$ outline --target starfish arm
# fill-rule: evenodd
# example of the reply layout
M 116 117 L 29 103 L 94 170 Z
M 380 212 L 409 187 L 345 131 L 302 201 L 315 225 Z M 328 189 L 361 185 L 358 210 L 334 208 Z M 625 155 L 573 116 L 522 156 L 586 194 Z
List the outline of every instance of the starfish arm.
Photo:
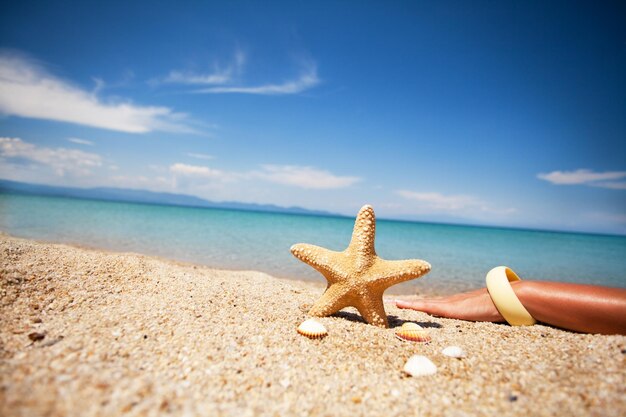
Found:
M 333 273 L 333 267 L 336 258 L 339 253 L 314 245 L 302 243 L 292 245 L 290 249 L 291 253 L 297 258 L 319 271 L 328 279 Z
M 388 327 L 388 322 L 382 298 L 382 291 L 381 293 L 365 297 L 358 301 L 355 306 L 365 321 L 370 324 L 380 327 Z
M 313 306 L 309 312 L 309 315 L 323 317 L 331 315 L 348 306 L 348 301 L 345 296 L 345 292 L 337 285 L 329 285 L 324 293 Z
M 379 259 L 375 266 L 371 272 L 377 277 L 373 280 L 377 285 L 381 285 L 386 288 L 395 284 L 415 278 L 420 277 L 427 273 L 431 270 L 431 265 L 425 261 L 416 259 L 406 260 L 397 260 L 391 261 Z
M 351 241 L 347 250 L 356 256 L 357 264 L 357 268 L 362 270 L 370 266 L 373 258 L 376 254 L 375 249 L 375 232 L 376 224 L 374 211 L 371 206 L 365 205 L 360 210 L 356 218 Z

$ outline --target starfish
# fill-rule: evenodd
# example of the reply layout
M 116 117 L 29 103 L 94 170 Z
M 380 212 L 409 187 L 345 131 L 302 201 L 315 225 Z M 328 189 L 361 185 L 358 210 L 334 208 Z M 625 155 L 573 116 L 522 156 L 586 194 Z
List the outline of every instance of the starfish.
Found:
M 313 245 L 301 243 L 291 246 L 291 254 L 320 272 L 327 279 L 327 287 L 324 293 L 309 311 L 309 315 L 321 317 L 333 314 L 345 307 L 352 306 L 356 308 L 367 323 L 382 327 L 389 327 L 382 297 L 385 290 L 392 285 L 422 276 L 431 270 L 431 266 L 428 262 L 416 259 L 388 261 L 377 256 L 374 245 L 375 235 L 375 216 L 373 208 L 369 205 L 365 205 L 360 210 L 356 218 L 351 241 L 348 247 L 341 253 Z

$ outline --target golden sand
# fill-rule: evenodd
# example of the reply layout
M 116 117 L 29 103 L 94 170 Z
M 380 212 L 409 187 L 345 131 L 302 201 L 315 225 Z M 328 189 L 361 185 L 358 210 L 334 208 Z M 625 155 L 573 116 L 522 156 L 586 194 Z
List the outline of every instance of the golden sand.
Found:
M 328 337 L 314 341 L 297 333 L 296 329 L 322 291 L 319 287 L 293 281 L 280 280 L 258 272 L 221 271 L 132 254 L 118 254 L 36 242 L 0 235 L 0 416 L 155 416 L 159 415 L 220 416 L 465 416 L 476 415 L 499 416 L 622 416 L 626 414 L 626 337 L 577 334 L 541 325 L 523 327 L 442 319 L 388 305 L 390 330 L 365 324 L 353 308 L 319 320 L 328 330 Z M 432 342 L 425 344 L 408 343 L 395 337 L 393 330 L 405 321 L 415 322 L 428 329 Z M 437 374 L 415 378 L 401 372 L 407 359 L 415 354 L 426 356 L 437 366 Z M 461 360 L 440 354 L 449 345 L 461 346 L 467 355 Z

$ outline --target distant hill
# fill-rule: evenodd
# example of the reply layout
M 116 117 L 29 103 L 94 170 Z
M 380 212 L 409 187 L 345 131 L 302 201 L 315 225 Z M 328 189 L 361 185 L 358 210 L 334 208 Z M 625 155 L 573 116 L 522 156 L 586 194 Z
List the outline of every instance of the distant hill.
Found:
M 260 204 L 236 202 L 213 202 L 189 195 L 142 190 L 106 187 L 86 188 L 64 187 L 27 183 L 0 179 L 0 192 L 32 195 L 66 197 L 85 199 L 152 204 L 158 204 L 180 206 L 216 208 L 254 211 L 332 216 L 336 214 L 324 211 L 312 210 L 299 207 L 283 207 L 270 204 Z

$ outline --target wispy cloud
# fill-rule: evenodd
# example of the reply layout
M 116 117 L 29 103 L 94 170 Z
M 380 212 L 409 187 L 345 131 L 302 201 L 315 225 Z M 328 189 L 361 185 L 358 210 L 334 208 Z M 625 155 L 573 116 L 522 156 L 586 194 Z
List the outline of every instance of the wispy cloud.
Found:
M 396 194 L 406 199 L 419 203 L 419 208 L 423 210 L 438 212 L 445 212 L 451 214 L 467 215 L 470 212 L 478 212 L 498 214 L 506 214 L 515 212 L 515 208 L 496 208 L 491 206 L 486 202 L 481 199 L 474 196 L 457 194 L 446 195 L 436 192 L 418 192 L 407 190 L 396 190 Z
M 318 169 L 306 166 L 282 165 L 261 165 L 262 171 L 253 173 L 257 177 L 271 182 L 308 189 L 332 189 L 348 187 L 361 180 L 359 177 L 349 176 L 338 176 L 328 171 Z
M 538 178 L 557 185 L 585 185 L 589 186 L 613 189 L 626 189 L 626 181 L 614 181 L 626 178 L 626 171 L 617 171 L 597 172 L 587 169 L 580 169 L 573 171 L 555 171 L 548 173 L 541 173 L 537 175 Z
M 211 72 L 202 74 L 190 71 L 173 70 L 166 77 L 161 80 L 156 80 L 156 82 L 196 85 L 219 85 L 226 84 L 232 81 L 235 76 L 241 73 L 246 59 L 245 54 L 241 51 L 237 51 L 235 55 L 232 63 L 224 67 L 218 64 L 214 64 Z
M 172 174 L 185 178 L 193 178 L 214 181 L 228 181 L 259 180 L 306 189 L 334 189 L 348 187 L 361 180 L 357 177 L 347 176 L 339 176 L 327 171 L 305 166 L 281 165 L 262 165 L 260 170 L 246 171 L 242 172 L 232 171 L 225 171 L 203 166 L 180 163 L 170 165 L 169 170 Z
M 57 175 L 63 176 L 67 173 L 82 175 L 89 175 L 92 168 L 100 167 L 102 164 L 102 158 L 97 154 L 74 149 L 41 147 L 18 138 L 0 137 L 0 157 L 6 159 L 16 162 L 23 161 L 28 161 L 48 166 L 53 169 Z
M 180 163 L 176 163 L 171 165 L 169 169 L 171 173 L 185 177 L 192 177 L 216 180 L 226 180 L 235 178 L 232 174 L 224 171 L 203 166 L 199 166 Z
M 202 86 L 210 86 L 210 87 L 187 91 L 192 93 L 211 94 L 243 94 L 266 95 L 281 95 L 296 94 L 313 87 L 320 83 L 317 71 L 317 64 L 312 60 L 308 59 L 300 61 L 301 70 L 297 78 L 277 83 L 270 83 L 258 85 L 246 85 L 241 81 L 246 61 L 246 56 L 241 50 L 237 50 L 231 63 L 225 66 L 215 63 L 211 71 L 205 73 L 186 70 L 172 70 L 166 77 L 153 79 L 148 82 L 152 85 L 175 84 Z
M 429 208 L 438 210 L 449 211 L 455 211 L 466 208 L 479 206 L 483 204 L 482 201 L 473 196 L 465 195 L 445 195 L 435 192 L 417 192 L 406 190 L 399 190 L 395 192 L 404 198 L 422 203 Z
M 214 73 L 206 74 L 197 74 L 192 72 L 172 71 L 163 80 L 163 82 L 168 83 L 193 84 L 202 84 L 215 85 L 224 84 L 230 81 L 232 75 L 227 71 L 216 68 Z
M 175 184 L 173 184 L 171 179 L 161 176 L 152 177 L 154 176 L 147 177 L 143 175 L 136 176 L 130 175 L 115 175 L 108 179 L 111 185 L 123 188 L 140 189 L 150 190 L 158 192 L 167 191 L 174 191 Z
M 91 141 L 79 138 L 69 137 L 71 138 L 67 138 L 67 141 L 77 144 L 92 146 L 95 144 Z
M 317 69 L 315 65 L 309 63 L 297 79 L 287 81 L 277 84 L 267 84 L 256 86 L 236 86 L 214 87 L 194 91 L 200 93 L 209 93 L 213 94 L 230 93 L 265 95 L 279 95 L 296 94 L 311 88 L 319 84 L 320 80 L 317 74 Z
M 186 155 L 193 158 L 204 160 L 209 160 L 214 159 L 214 156 L 206 154 L 200 153 L 195 153 L 187 152 Z
M 0 50 L 0 113 L 6 115 L 60 121 L 118 131 L 133 133 L 143 133 L 157 130 L 175 132 L 192 133 L 196 131 L 188 125 L 186 114 L 177 113 L 166 107 L 156 106 L 139 106 L 128 102 L 104 102 L 96 95 L 101 86 L 96 82 L 96 92 L 88 92 L 51 74 L 35 61 L 15 53 Z

